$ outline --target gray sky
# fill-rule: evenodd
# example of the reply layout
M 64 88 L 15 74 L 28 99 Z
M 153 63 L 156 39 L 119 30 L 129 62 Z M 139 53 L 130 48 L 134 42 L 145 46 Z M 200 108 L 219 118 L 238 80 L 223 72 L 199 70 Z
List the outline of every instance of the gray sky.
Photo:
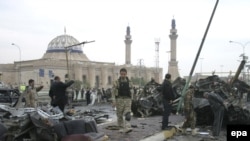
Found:
M 170 51 L 170 41 L 169 37 L 171 26 L 171 21 L 174 15 L 176 22 L 176 27 L 178 36 L 177 41 L 177 60 L 181 76 L 188 75 L 190 71 L 210 17 L 215 4 L 216 0 L 0 0 L 0 63 L 13 63 L 13 61 L 19 61 L 19 52 L 17 47 L 11 45 L 12 42 L 21 47 L 21 56 L 22 60 L 29 60 L 41 58 L 45 52 L 50 41 L 57 36 L 64 34 L 64 27 L 66 27 L 67 34 L 76 38 L 79 42 L 95 40 L 95 42 L 90 44 L 86 44 L 83 48 L 84 53 L 93 61 L 97 61 L 114 62 L 118 64 L 124 64 L 125 60 L 125 44 L 124 42 L 127 24 L 131 27 L 132 43 L 132 64 L 137 65 L 139 59 L 143 59 L 145 67 L 155 66 L 155 38 L 160 38 L 160 43 L 159 64 L 164 70 L 165 74 L 167 71 L 169 57 L 167 51 Z M 249 17 L 250 11 L 250 0 L 220 0 L 200 55 L 203 59 L 198 61 L 195 72 L 212 72 L 214 69 L 216 72 L 227 71 L 236 71 L 239 65 L 239 56 L 243 53 L 243 49 L 242 45 L 234 43 L 229 43 L 229 39 L 244 44 L 250 40 L 249 36 L 250 30 L 250 21 Z M 250 47 L 250 42 L 245 48 L 246 55 L 249 55 Z

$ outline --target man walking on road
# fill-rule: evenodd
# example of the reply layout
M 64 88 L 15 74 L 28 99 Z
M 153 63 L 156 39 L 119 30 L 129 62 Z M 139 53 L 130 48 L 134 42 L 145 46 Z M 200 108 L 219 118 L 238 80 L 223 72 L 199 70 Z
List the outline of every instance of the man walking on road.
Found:
M 66 89 L 74 83 L 74 81 L 72 80 L 66 83 L 61 82 L 61 80 L 59 76 L 56 76 L 55 79 L 55 81 L 52 86 L 50 92 L 51 90 L 51 95 L 53 98 L 52 104 L 54 107 L 58 106 L 61 111 L 64 112 L 65 105 L 67 104 L 67 100 L 68 100 L 66 93 Z
M 128 79 L 127 75 L 127 71 L 125 68 L 121 68 L 123 69 L 120 69 L 120 75 L 119 79 L 114 82 L 112 96 L 112 103 L 113 107 L 116 106 L 117 122 L 119 127 L 121 127 L 122 128 L 118 131 L 125 133 L 131 132 L 132 130 L 131 126 L 129 122 L 131 119 L 131 106 L 132 102 L 131 97 L 132 99 L 132 93 L 131 91 L 133 87 L 132 84 L 132 82 Z
M 162 91 L 163 98 L 162 100 L 164 109 L 163 113 L 162 124 L 162 130 L 168 130 L 169 115 L 170 115 L 172 108 L 171 104 L 174 99 L 174 95 L 171 82 L 171 76 L 170 74 L 166 74 L 165 77 L 164 82 L 163 80 L 162 89 L 161 87 Z

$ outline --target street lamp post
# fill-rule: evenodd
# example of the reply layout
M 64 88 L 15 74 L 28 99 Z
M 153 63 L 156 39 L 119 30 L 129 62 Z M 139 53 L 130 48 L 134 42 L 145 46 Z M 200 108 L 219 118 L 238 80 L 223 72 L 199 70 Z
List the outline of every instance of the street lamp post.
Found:
M 230 40 L 229 43 L 233 43 L 238 44 L 242 47 L 243 51 L 242 55 L 240 57 L 242 56 L 242 60 L 246 60 L 245 61 L 248 59 L 246 55 L 245 57 L 245 48 L 250 42 L 250 41 L 249 41 L 244 44 L 239 42 L 233 41 Z M 245 65 L 242 70 L 243 70 L 243 81 L 245 81 Z
M 20 87 L 21 83 L 21 80 L 22 82 L 21 77 L 21 50 L 20 46 L 19 46 L 16 44 L 12 43 L 11 45 L 16 46 L 19 50 L 19 62 L 20 60 L 19 73 L 18 79 L 19 83 L 18 81 Z

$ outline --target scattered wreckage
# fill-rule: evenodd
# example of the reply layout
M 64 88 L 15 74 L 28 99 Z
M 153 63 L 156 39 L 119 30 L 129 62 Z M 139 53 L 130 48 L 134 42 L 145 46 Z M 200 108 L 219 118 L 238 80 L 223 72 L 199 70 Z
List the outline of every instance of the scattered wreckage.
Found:
M 52 107 L 49 105 L 41 105 L 36 108 L 24 108 L 22 104 L 23 95 L 19 94 L 17 98 L 11 95 L 8 95 L 9 102 L 0 104 L 0 141 L 45 141 L 59 141 L 64 138 L 68 138 L 74 134 L 80 134 L 86 136 L 86 137 L 96 141 L 105 141 L 108 137 L 103 134 L 105 133 L 99 133 L 97 129 L 97 124 L 109 121 L 109 115 L 103 111 L 91 110 L 82 111 L 73 109 L 65 110 L 67 112 L 63 113 L 58 107 Z M 15 94 L 12 90 L 11 92 L 5 94 Z
M 229 124 L 250 124 L 250 86 L 243 81 L 238 80 L 239 74 L 243 67 L 245 62 L 242 61 L 235 75 L 230 82 L 225 81 L 217 75 L 213 74 L 204 79 L 200 79 L 191 84 L 195 87 L 195 92 L 193 100 L 193 104 L 197 115 L 197 125 L 211 125 L 213 121 L 213 113 L 211 110 L 208 100 L 203 97 L 204 92 L 214 92 L 222 97 L 226 103 L 226 111 L 224 115 L 224 125 Z M 144 88 L 139 88 L 136 93 L 135 97 L 133 98 L 132 105 L 132 109 L 134 116 L 138 116 L 145 117 L 151 116 L 155 114 L 161 114 L 163 110 L 163 106 L 161 100 L 162 98 L 160 89 L 161 85 L 153 81 L 151 81 L 144 86 Z M 176 97 L 173 104 L 173 113 L 175 113 L 177 108 L 178 103 L 181 95 L 182 90 L 184 87 L 186 82 L 185 79 L 178 77 L 172 84 L 174 91 Z
M 137 89 L 135 96 L 133 97 L 132 104 L 132 111 L 135 116 L 147 117 L 155 114 L 159 114 L 162 113 L 163 109 L 162 101 L 161 88 L 161 84 L 157 83 L 153 80 L 152 80 L 145 85 L 144 88 L 141 88 Z M 179 77 L 174 81 L 173 81 L 172 85 L 174 92 L 175 98 L 176 98 L 173 102 L 173 106 L 176 107 L 178 103 L 178 99 L 181 95 L 181 91 L 183 88 L 186 82 L 185 80 Z M 173 112 L 176 112 L 176 108 L 172 108 L 174 109 Z
M 193 104 L 196 112 L 197 114 L 197 124 L 200 125 L 210 125 L 213 121 L 213 114 L 210 108 L 210 106 L 207 100 L 203 98 L 203 93 L 206 92 L 210 92 L 212 91 L 221 96 L 224 100 L 226 104 L 225 106 L 226 110 L 225 114 L 224 115 L 224 125 L 229 124 L 250 124 L 250 86 L 243 81 L 242 81 L 238 79 L 240 72 L 242 69 L 245 63 L 244 59 L 240 65 L 234 77 L 228 82 L 226 82 L 218 77 L 217 75 L 208 76 L 207 78 L 198 80 L 193 84 L 195 87 L 195 95 L 193 100 Z
M 18 108 L 12 107 L 5 105 L 0 105 L 0 109 L 2 110 L 1 115 L 1 119 L 0 126 L 1 128 L 0 137 L 2 141 L 22 141 L 24 140 L 29 141 L 33 140 L 38 141 L 59 141 L 64 138 L 68 138 L 70 135 L 77 134 L 82 134 L 94 140 L 102 140 L 107 138 L 103 133 L 99 133 L 97 129 L 97 125 L 96 120 L 97 120 L 104 116 L 97 116 L 92 114 L 91 116 L 81 112 L 70 109 L 64 115 L 58 107 L 49 107 L 45 106 L 38 108 Z

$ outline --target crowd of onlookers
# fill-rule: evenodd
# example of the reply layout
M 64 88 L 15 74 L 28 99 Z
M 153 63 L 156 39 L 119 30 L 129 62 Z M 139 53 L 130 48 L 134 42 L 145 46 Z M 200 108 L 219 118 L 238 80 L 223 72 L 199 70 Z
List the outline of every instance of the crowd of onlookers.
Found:
M 86 100 L 86 104 L 88 105 L 92 104 L 92 106 L 95 102 L 99 103 L 103 103 L 108 102 L 109 99 L 111 95 L 111 90 L 110 88 L 106 89 L 102 88 L 92 88 L 86 87 L 88 88 L 81 88 L 81 90 L 79 90 L 72 88 L 69 97 L 71 97 L 70 102 L 71 102 Z

